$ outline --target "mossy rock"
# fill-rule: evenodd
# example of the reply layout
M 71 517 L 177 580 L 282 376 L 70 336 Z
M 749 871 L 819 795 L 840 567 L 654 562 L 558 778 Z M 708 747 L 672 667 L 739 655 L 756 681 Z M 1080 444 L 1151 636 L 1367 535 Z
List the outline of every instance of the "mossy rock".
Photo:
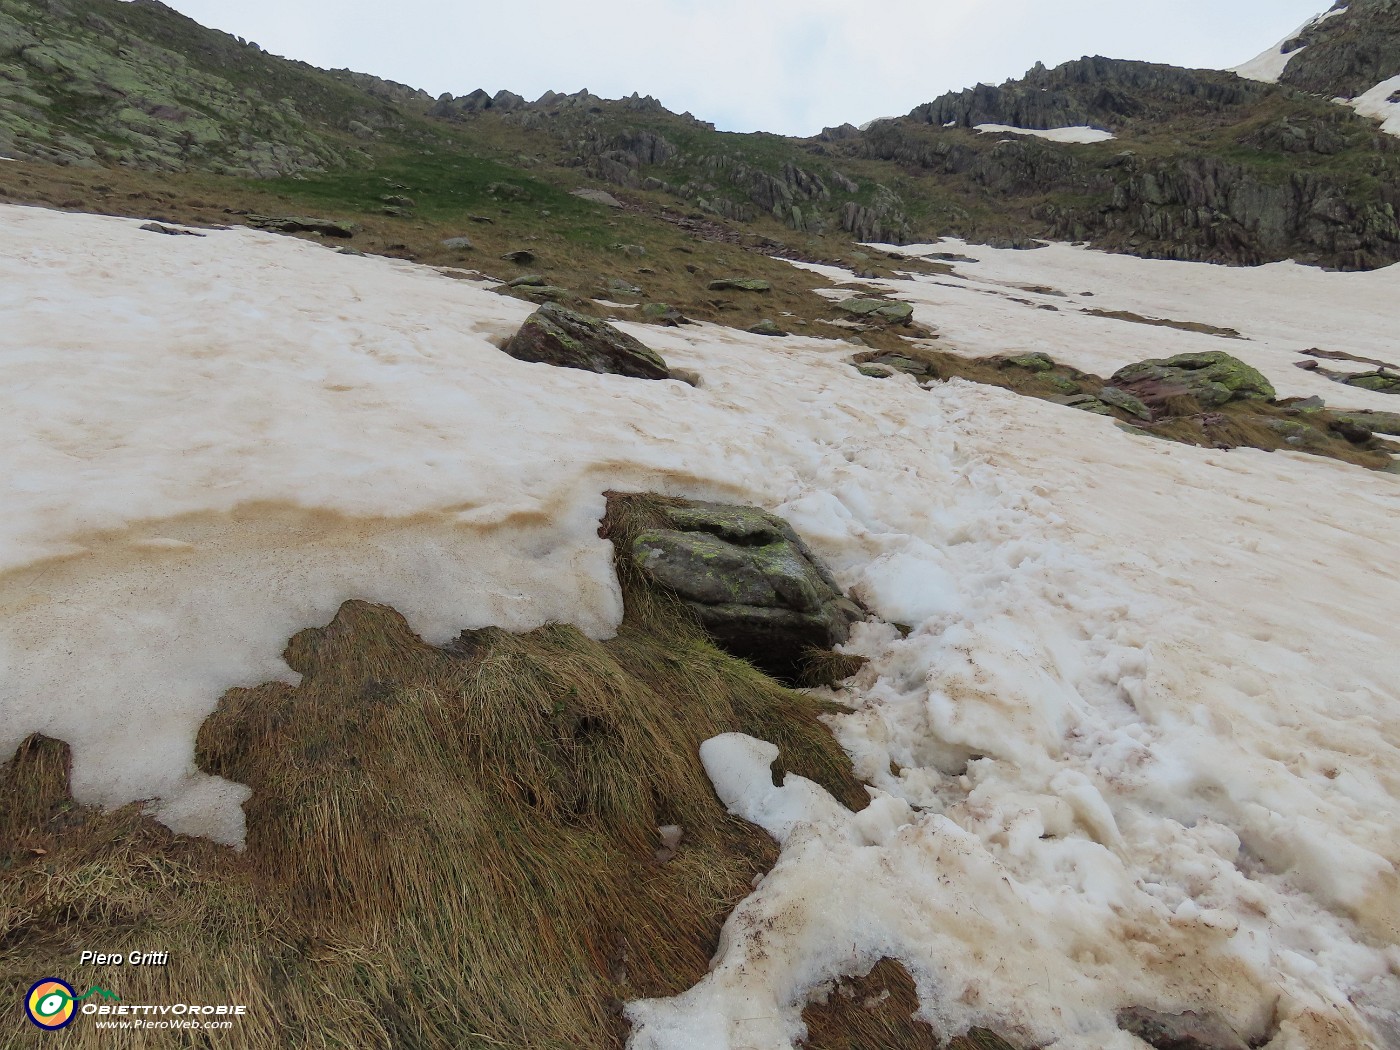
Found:
M 1360 373 L 1341 380 L 1344 384 L 1362 389 L 1391 394 L 1400 394 L 1400 375 L 1384 370 Z
M 908 324 L 913 318 L 913 307 L 906 303 L 874 299 L 852 298 L 841 301 L 836 304 L 837 309 L 852 316 L 889 324 Z
M 1195 396 L 1202 406 L 1209 408 L 1240 400 L 1276 400 L 1276 389 L 1262 373 L 1231 355 L 1215 351 L 1179 355 L 1166 359 L 1149 360 L 1126 366 L 1114 374 L 1110 381 L 1114 387 L 1125 388 L 1149 403 L 1155 395 L 1179 393 Z
M 765 319 L 747 329 L 749 333 L 763 336 L 776 337 L 788 336 L 790 333 L 783 329 L 770 319 Z
M 595 372 L 652 380 L 670 378 L 670 371 L 661 356 L 637 340 L 603 321 L 576 312 L 551 301 L 531 315 L 503 349 L 517 359 Z M 537 294 L 563 290 L 546 288 L 524 289 Z
M 772 290 L 772 283 L 763 279 L 745 278 L 723 278 L 710 281 L 707 288 L 711 291 L 724 291 L 728 290 L 766 293 Z
M 1057 366 L 1053 359 L 1047 354 L 1043 352 L 1034 352 L 1004 359 L 1006 366 L 1015 367 L 1035 372 L 1053 372 Z
M 861 609 L 843 595 L 830 572 L 784 519 L 752 507 L 691 501 L 664 509 L 666 527 L 647 529 L 633 538 L 631 560 L 652 583 L 678 596 L 690 607 L 717 645 L 781 679 L 795 680 L 813 651 L 830 649 L 848 638 L 851 625 L 864 616 Z

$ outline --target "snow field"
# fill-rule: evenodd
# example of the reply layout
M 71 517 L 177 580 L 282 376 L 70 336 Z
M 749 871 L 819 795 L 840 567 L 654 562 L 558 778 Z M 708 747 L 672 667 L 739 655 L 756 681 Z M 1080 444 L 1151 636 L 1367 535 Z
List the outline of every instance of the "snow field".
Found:
M 431 642 L 490 623 L 521 631 L 557 619 L 604 637 L 621 616 L 608 546 L 595 533 L 609 487 L 756 502 L 786 515 L 855 593 L 891 622 L 862 625 L 849 647 L 872 661 L 840 696 L 851 710 L 831 723 L 875 799 L 854 815 L 800 777 L 772 786 L 773 746 L 737 736 L 707 742 L 701 755 L 724 803 L 783 843 L 779 863 L 729 919 L 711 975 L 680 997 L 631 1004 L 637 1050 L 791 1047 L 803 1003 L 833 978 L 894 955 L 915 974 L 927 1018 L 944 1037 L 976 1023 L 1064 1050 L 1141 1050 L 1114 1022 L 1121 1007 L 1211 1010 L 1278 1050 L 1392 1046 L 1400 1024 L 1400 699 L 1398 479 L 1304 456 L 1202 450 L 1123 435 L 1106 419 L 958 381 L 923 391 L 905 377 L 873 381 L 848 366 L 849 345 L 700 326 L 675 330 L 622 324 L 705 384 L 650 383 L 515 362 L 495 348 L 531 307 L 406 262 L 339 256 L 313 244 L 240 229 L 176 239 L 142 233 L 134 221 L 0 207 L 0 356 L 15 395 L 0 430 L 9 453 L 0 557 L 0 754 L 37 730 L 71 742 L 78 798 L 110 805 L 147 798 L 171 827 L 238 843 L 246 789 L 196 772 L 192 737 L 225 688 L 292 675 L 278 654 L 294 631 L 325 622 L 348 597 L 391 603 Z M 1184 350 L 1221 348 L 1258 364 L 1282 387 L 1365 408 L 1365 396 L 1291 368 L 1290 343 L 1378 351 L 1396 277 L 1152 264 L 1056 246 L 1024 254 L 973 248 L 955 292 L 923 277 L 886 284 L 965 352 L 1040 349 L 1085 368 Z M 1065 302 L 1006 282 L 1096 290 L 1092 305 L 1241 328 L 1249 343 L 1024 307 L 1007 296 Z

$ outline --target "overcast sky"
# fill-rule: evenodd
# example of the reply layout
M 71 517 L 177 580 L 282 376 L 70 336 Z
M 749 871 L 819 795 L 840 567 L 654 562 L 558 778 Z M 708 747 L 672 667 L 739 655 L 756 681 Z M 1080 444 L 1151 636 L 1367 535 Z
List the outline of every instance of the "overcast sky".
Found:
M 673 111 L 688 110 L 726 130 L 813 134 L 825 126 L 904 113 L 948 90 L 1019 76 L 1039 59 L 1051 65 L 1089 53 L 1224 69 L 1251 58 L 1330 5 L 1330 0 L 535 0 L 396 0 L 167 0 L 173 7 L 203 23 L 257 42 L 271 52 L 325 67 L 347 67 L 424 88 L 433 94 L 508 89 L 534 99 L 548 89 L 570 92 L 585 88 L 610 99 L 636 91 L 656 96 Z

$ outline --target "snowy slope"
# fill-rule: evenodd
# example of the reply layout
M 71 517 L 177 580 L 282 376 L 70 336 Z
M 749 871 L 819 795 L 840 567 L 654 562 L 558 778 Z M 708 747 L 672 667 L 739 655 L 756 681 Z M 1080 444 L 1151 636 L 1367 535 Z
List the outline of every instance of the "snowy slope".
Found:
M 1400 75 L 1386 80 L 1349 102 L 1362 115 L 1382 120 L 1382 130 L 1392 135 L 1400 136 L 1400 102 L 1391 101 L 1393 97 L 1400 95 Z
M 1274 46 L 1249 61 L 1227 71 L 1248 79 L 1271 83 L 1278 83 L 1291 60 L 1306 48 L 1301 46 L 1290 52 L 1283 51 L 1287 44 L 1304 33 L 1332 17 L 1346 13 L 1346 8 L 1329 10 L 1313 18 L 1285 37 Z
M 530 307 L 406 262 L 339 256 L 317 245 L 241 230 L 178 239 L 141 232 L 134 221 L 0 207 L 0 360 L 15 397 L 0 429 L 8 453 L 0 553 L 0 754 L 36 730 L 71 741 L 79 798 L 111 804 L 152 797 L 171 826 L 238 841 L 244 789 L 196 773 L 192 737 L 224 688 L 292 675 L 278 656 L 287 638 L 354 596 L 394 604 L 432 641 L 490 622 L 521 630 L 555 618 L 604 636 L 620 616 L 608 547 L 595 533 L 608 487 L 755 501 L 789 516 L 857 595 L 912 633 L 870 623 L 851 646 L 871 658 L 832 725 L 878 798 L 856 817 L 801 780 L 773 788 L 762 742 L 720 737 L 702 753 L 722 799 L 783 841 L 781 861 L 729 921 L 713 973 L 680 998 L 632 1004 L 637 1050 L 792 1046 L 802 1003 L 832 977 L 894 954 L 915 974 L 929 1019 L 945 1037 L 976 1022 L 1059 1050 L 1142 1050 L 1114 1021 L 1123 1006 L 1212 1011 L 1279 1050 L 1393 1046 L 1400 1023 L 1400 646 L 1399 479 L 1304 456 L 1203 450 L 1124 435 L 1108 420 L 981 386 L 866 379 L 848 365 L 849 344 L 753 336 L 711 326 L 671 330 L 624 325 L 705 383 L 644 382 L 518 363 L 494 348 Z M 1395 277 L 1155 264 L 1058 247 L 1021 254 L 975 249 L 978 288 L 895 282 L 947 339 L 981 351 L 999 340 L 1089 362 L 1216 345 L 1250 358 L 1283 385 L 1323 383 L 1288 366 L 1287 341 L 1369 349 L 1389 324 Z M 1027 307 L 1006 296 L 1064 301 L 1006 285 L 1076 282 L 1099 304 L 1240 327 L 1249 343 Z

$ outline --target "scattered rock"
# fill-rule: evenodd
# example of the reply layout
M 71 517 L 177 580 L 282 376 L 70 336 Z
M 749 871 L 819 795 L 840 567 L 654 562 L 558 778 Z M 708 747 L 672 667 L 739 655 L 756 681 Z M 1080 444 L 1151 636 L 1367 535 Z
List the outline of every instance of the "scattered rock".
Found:
M 1338 421 L 1349 423 L 1375 433 L 1400 436 L 1400 413 L 1385 412 L 1370 410 L 1348 410 L 1336 412 L 1335 417 Z
M 695 323 L 683 315 L 679 309 L 667 303 L 648 303 L 643 305 L 641 313 L 644 320 L 672 327 Z
M 1127 392 L 1112 386 L 1106 386 L 1098 393 L 1098 399 L 1105 404 L 1121 410 L 1139 419 L 1150 420 L 1152 416 L 1150 409 L 1142 400 Z
M 643 294 L 643 289 L 624 280 L 615 278 L 607 281 L 607 289 L 611 294 L 629 297 L 639 296 Z
M 1005 365 L 1029 370 L 1036 372 L 1049 372 L 1054 370 L 1056 365 L 1052 358 L 1044 352 L 1034 352 L 1026 354 L 1004 359 Z
M 1365 372 L 1351 375 L 1339 381 L 1347 385 L 1363 389 L 1390 394 L 1400 394 L 1400 374 L 1393 373 L 1383 369 L 1370 372 Z
M 880 379 L 891 378 L 895 373 L 893 369 L 886 366 L 871 364 L 863 364 L 856 367 L 861 375 L 871 378 Z
M 758 335 L 774 337 L 786 336 L 790 334 L 770 319 L 765 319 L 747 329 L 749 333 Z
M 398 208 L 405 209 L 416 207 L 416 203 L 413 199 L 406 196 L 392 194 L 380 196 L 380 201 L 386 205 Z
M 543 276 L 536 274 L 526 274 L 507 282 L 507 287 L 516 288 L 536 288 L 545 287 L 549 284 Z
M 728 290 L 766 293 L 772 290 L 772 284 L 766 280 L 747 278 L 723 278 L 710 281 L 707 288 L 711 291 L 724 291 Z
M 1140 1039 L 1157 1050 L 1248 1050 L 1248 1043 L 1234 1030 L 1219 1019 L 1190 1012 L 1178 1014 L 1164 1014 L 1138 1006 L 1120 1012 L 1117 1019 L 1120 1028 Z
M 365 252 L 347 246 L 343 246 L 336 249 L 337 254 L 356 257 L 365 257 Z
M 552 302 L 568 302 L 578 298 L 570 289 L 559 286 L 545 285 L 528 285 L 519 287 L 518 290 L 536 300 L 544 300 Z
M 884 323 L 906 325 L 912 320 L 913 307 L 906 303 L 874 299 L 852 298 L 836 303 L 836 308 L 853 316 Z
M 1148 403 L 1175 395 L 1191 395 L 1205 408 L 1215 408 L 1236 400 L 1275 400 L 1277 391 L 1262 373 L 1234 357 L 1219 351 L 1178 355 L 1171 358 L 1150 360 L 1127 366 L 1110 377 L 1112 385 L 1129 391 Z
M 678 595 L 696 614 L 716 644 L 781 679 L 794 680 L 812 650 L 828 650 L 848 639 L 851 625 L 864 617 L 862 610 L 842 594 L 829 571 L 783 519 L 753 507 L 694 502 L 666 508 L 667 528 L 648 529 L 635 537 L 630 554 L 634 564 L 654 582 Z
M 455 236 L 441 240 L 441 245 L 449 250 L 458 251 L 469 251 L 474 249 L 474 246 L 470 239 L 464 236 Z
M 261 229 L 287 233 L 305 232 L 340 238 L 352 238 L 357 228 L 352 224 L 307 216 L 268 216 L 249 214 L 245 217 L 248 225 Z
M 167 235 L 205 237 L 204 233 L 191 230 L 172 227 L 149 221 L 138 228 L 143 231 Z
M 468 216 L 469 221 L 481 224 L 494 224 L 495 220 L 491 217 L 473 214 Z
M 535 260 L 535 256 L 531 251 L 522 249 L 509 252 L 500 257 L 504 260 L 513 262 L 522 265 L 531 265 Z
M 613 208 L 623 208 L 624 204 L 608 192 L 596 189 L 581 188 L 571 191 L 572 195 L 581 199 Z
M 521 360 L 644 379 L 665 379 L 671 376 L 665 362 L 656 352 L 605 322 L 576 312 L 552 302 L 543 306 L 528 318 L 521 328 L 503 348 L 506 353 Z

